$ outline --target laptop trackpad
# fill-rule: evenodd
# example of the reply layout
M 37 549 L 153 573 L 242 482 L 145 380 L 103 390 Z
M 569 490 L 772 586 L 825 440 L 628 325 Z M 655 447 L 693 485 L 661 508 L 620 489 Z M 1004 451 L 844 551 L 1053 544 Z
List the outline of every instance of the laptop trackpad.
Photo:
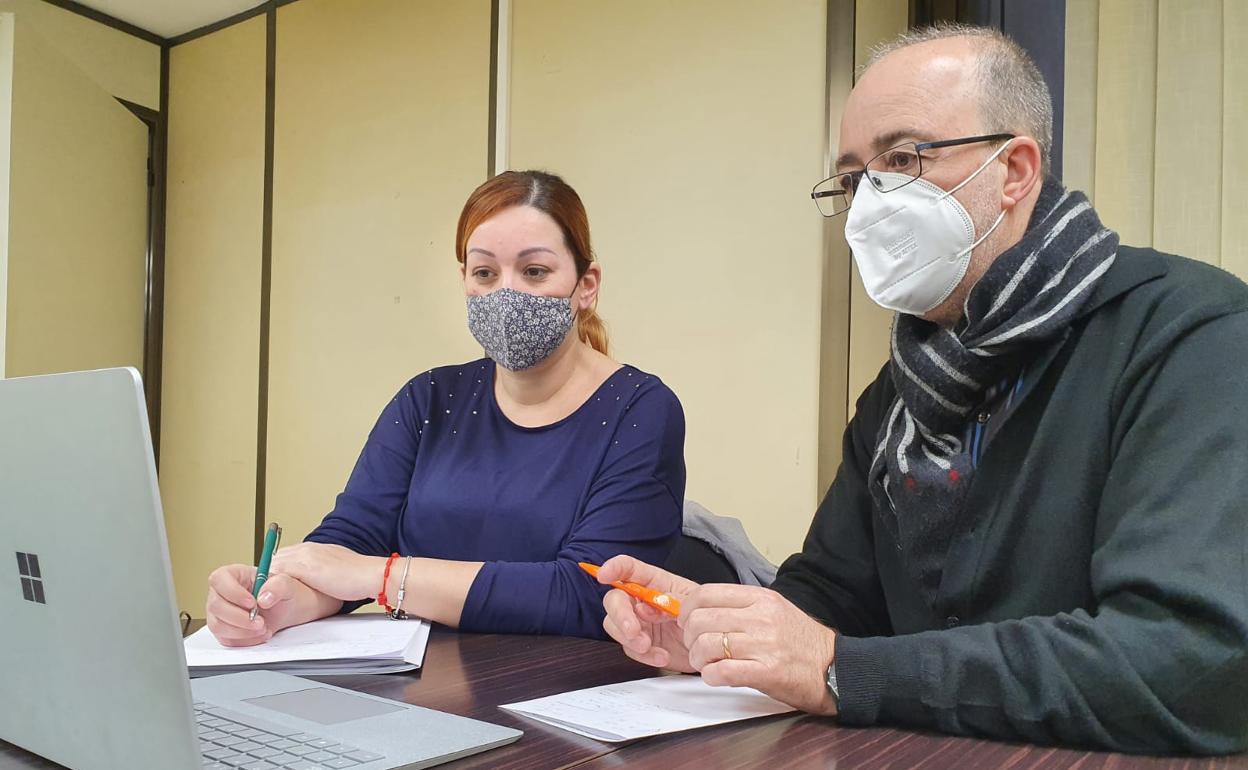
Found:
M 321 724 L 335 724 L 403 710 L 403 707 L 351 695 L 330 688 L 311 688 L 302 690 L 242 700 L 243 702 Z

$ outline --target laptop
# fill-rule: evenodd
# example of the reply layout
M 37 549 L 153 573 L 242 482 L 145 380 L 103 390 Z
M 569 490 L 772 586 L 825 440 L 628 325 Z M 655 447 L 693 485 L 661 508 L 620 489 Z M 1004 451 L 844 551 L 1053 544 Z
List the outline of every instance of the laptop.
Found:
M 267 670 L 190 680 L 186 670 L 142 387 L 137 370 L 126 368 L 0 380 L 0 627 L 0 692 L 0 738 L 75 770 L 242 768 L 249 770 L 286 770 L 423 768 L 514 742 L 522 732 Z

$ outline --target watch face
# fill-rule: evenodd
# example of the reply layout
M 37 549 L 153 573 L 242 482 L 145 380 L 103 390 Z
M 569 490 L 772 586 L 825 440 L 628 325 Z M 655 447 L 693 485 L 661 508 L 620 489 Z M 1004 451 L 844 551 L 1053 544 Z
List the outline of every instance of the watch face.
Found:
M 826 674 L 826 684 L 833 697 L 839 699 L 839 691 L 836 674 L 835 665 L 833 662 L 828 668 Z

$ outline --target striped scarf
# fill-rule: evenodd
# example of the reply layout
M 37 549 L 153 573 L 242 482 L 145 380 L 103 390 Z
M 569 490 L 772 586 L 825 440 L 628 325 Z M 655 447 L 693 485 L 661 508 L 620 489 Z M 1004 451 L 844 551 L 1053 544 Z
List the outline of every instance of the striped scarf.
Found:
M 912 315 L 897 314 L 892 327 L 890 374 L 899 394 L 881 428 L 869 476 L 872 498 L 896 536 L 912 574 L 931 601 L 936 596 L 945 555 L 974 473 L 973 458 L 962 437 L 974 411 L 983 404 L 989 388 L 1015 373 L 1037 346 L 1058 336 L 1070 325 L 1116 257 L 1119 235 L 1104 227 L 1084 194 L 1065 190 L 1057 180 L 1045 180 L 1027 231 L 1017 244 L 1000 254 L 966 298 L 964 319 L 952 331 Z

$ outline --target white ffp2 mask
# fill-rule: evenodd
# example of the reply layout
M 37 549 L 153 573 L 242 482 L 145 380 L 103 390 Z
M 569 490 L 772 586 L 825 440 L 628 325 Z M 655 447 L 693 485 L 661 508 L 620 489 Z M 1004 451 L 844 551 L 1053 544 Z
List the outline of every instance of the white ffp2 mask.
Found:
M 1008 140 L 967 178 L 948 192 L 920 177 L 885 194 L 875 187 L 868 175 L 899 182 L 904 175 L 887 172 L 868 172 L 859 184 L 847 217 L 845 234 L 869 297 L 883 307 L 901 313 L 921 315 L 940 305 L 966 275 L 972 250 L 995 230 L 1005 215 L 1004 209 L 989 229 L 977 239 L 971 216 L 952 194 L 973 179 L 1009 146 Z

